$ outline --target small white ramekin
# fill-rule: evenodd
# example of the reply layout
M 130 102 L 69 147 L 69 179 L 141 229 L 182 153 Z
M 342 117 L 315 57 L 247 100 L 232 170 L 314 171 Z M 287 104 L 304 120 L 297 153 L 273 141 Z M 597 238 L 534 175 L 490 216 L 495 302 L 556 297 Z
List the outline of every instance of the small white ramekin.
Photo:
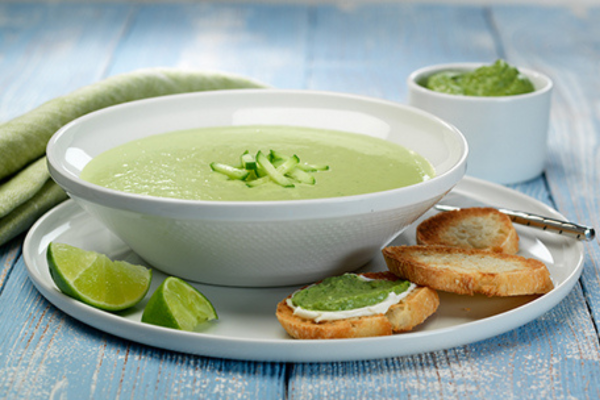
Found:
M 429 112 L 456 126 L 466 137 L 470 149 L 467 164 L 467 175 L 503 184 L 508 184 L 526 181 L 539 176 L 544 168 L 547 150 L 547 138 L 550 112 L 551 94 L 553 86 L 551 79 L 540 73 L 519 67 L 519 71 L 531 80 L 535 88 L 535 92 L 519 95 L 496 97 L 480 97 L 445 94 L 427 89 L 422 85 L 427 77 L 442 71 L 452 71 L 465 72 L 473 70 L 483 65 L 475 63 L 454 63 L 426 67 L 413 72 L 408 78 L 408 100 L 409 104 Z

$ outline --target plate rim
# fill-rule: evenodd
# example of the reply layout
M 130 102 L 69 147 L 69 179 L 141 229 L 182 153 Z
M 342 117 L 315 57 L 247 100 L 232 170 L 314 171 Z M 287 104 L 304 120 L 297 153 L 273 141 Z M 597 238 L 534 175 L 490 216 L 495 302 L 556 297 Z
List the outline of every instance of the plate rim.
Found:
M 582 243 L 573 241 L 578 257 L 570 273 L 564 281 L 550 292 L 523 305 L 486 318 L 457 325 L 426 331 L 410 332 L 392 336 L 346 339 L 308 340 L 225 337 L 212 334 L 179 331 L 143 323 L 91 307 L 59 292 L 53 282 L 47 282 L 40 273 L 32 251 L 36 238 L 53 216 L 68 212 L 72 208 L 86 214 L 72 199 L 52 208 L 35 223 L 26 235 L 23 245 L 23 255 L 28 276 L 36 288 L 51 304 L 72 317 L 99 330 L 124 339 L 162 349 L 203 356 L 238 360 L 276 362 L 327 362 L 367 360 L 410 355 L 440 350 L 468 344 L 493 337 L 514 329 L 534 320 L 554 307 L 568 295 L 582 273 L 584 256 Z M 464 192 L 476 190 L 499 191 L 536 208 L 541 208 L 556 218 L 566 219 L 556 210 L 536 199 L 510 188 L 476 178 L 466 176 L 453 190 Z

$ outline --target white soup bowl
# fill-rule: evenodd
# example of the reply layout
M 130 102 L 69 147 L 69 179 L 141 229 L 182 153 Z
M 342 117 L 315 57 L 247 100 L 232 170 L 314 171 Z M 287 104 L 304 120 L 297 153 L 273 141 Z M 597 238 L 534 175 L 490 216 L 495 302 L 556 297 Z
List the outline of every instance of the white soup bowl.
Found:
M 52 178 L 80 205 L 98 219 L 150 265 L 168 274 L 198 282 L 231 286 L 260 287 L 293 285 L 316 281 L 325 277 L 355 270 L 369 261 L 388 243 L 445 195 L 464 176 L 467 147 L 465 139 L 456 128 L 424 111 L 391 102 L 357 96 L 323 92 L 261 89 L 247 89 L 195 93 L 161 97 L 123 104 L 88 114 L 63 127 L 51 139 L 47 149 L 48 163 Z M 308 200 L 272 201 L 196 201 L 138 195 L 111 190 L 79 179 L 81 171 L 92 158 L 105 151 L 130 141 L 167 132 L 202 127 L 230 125 L 290 125 L 346 131 L 383 138 L 418 152 L 432 163 L 437 174 L 434 178 L 411 186 L 370 194 Z

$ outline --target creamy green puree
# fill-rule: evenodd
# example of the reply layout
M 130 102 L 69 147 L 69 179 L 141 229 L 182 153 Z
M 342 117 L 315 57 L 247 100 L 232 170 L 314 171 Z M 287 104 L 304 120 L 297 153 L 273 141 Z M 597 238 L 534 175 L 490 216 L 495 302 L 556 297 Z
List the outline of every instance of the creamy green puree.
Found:
M 534 92 L 534 87 L 531 81 L 525 76 L 520 73 L 517 68 L 511 66 L 502 60 L 498 60 L 490 66 L 483 66 L 467 73 L 452 71 L 446 71 L 435 74 L 427 78 L 423 85 L 428 89 L 449 94 L 472 96 L 508 96 Z
M 292 302 L 296 307 L 300 307 L 307 310 L 320 311 L 343 311 L 366 307 L 375 305 L 385 300 L 392 291 L 398 294 L 405 292 L 411 285 L 410 281 L 399 280 L 395 281 L 383 280 L 363 280 L 354 274 L 344 274 L 344 275 L 327 278 L 317 284 L 304 289 L 295 293 L 292 298 Z
M 430 178 L 435 174 L 430 163 L 420 155 L 394 143 L 360 134 L 287 126 L 228 126 L 195 129 L 156 135 L 127 143 L 98 155 L 86 165 L 81 174 L 82 179 L 101 186 L 121 191 L 153 196 L 197 200 L 226 201 L 287 200 L 322 198 L 353 195 L 387 190 L 414 184 Z M 231 179 L 211 169 L 210 164 L 216 161 L 232 165 L 239 164 L 240 155 L 246 151 L 255 154 L 260 150 L 267 153 L 272 149 L 290 156 L 297 155 L 302 162 L 310 164 L 327 164 L 330 170 L 313 172 L 316 183 L 311 185 L 299 183 L 290 188 L 271 183 L 249 188 L 244 181 Z

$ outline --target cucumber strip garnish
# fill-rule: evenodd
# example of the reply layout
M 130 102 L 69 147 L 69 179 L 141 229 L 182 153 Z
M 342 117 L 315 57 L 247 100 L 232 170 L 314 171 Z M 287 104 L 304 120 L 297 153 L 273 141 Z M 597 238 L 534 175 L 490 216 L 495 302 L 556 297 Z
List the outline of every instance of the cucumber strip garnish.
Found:
M 231 179 L 238 180 L 243 180 L 248 176 L 249 172 L 248 170 L 244 169 L 237 168 L 232 166 L 216 162 L 212 162 L 210 166 L 212 170 L 218 172 L 227 176 Z
M 285 177 L 269 160 L 265 154 L 259 151 L 256 157 L 256 161 L 259 167 L 263 168 L 267 174 L 273 181 L 281 186 L 286 187 L 294 187 L 293 183 L 290 179 Z
M 290 171 L 285 175 L 301 183 L 312 185 L 313 185 L 317 182 L 316 181 L 315 177 L 297 167 L 296 167 Z
M 290 188 L 295 187 L 294 182 L 303 184 L 314 185 L 317 179 L 308 172 L 326 171 L 330 167 L 326 165 L 318 165 L 301 163 L 298 155 L 288 156 L 271 149 L 268 155 L 259 150 L 255 157 L 246 150 L 239 158 L 241 166 L 233 166 L 216 162 L 210 164 L 211 170 L 225 175 L 229 178 L 235 180 L 241 180 L 245 181 L 248 187 L 256 187 L 264 184 L 268 182 L 273 182 L 283 187 Z
M 269 156 L 269 160 L 272 162 L 279 160 L 284 161 L 288 160 L 290 157 L 274 150 L 270 150 Z
M 277 152 L 273 150 L 270 150 L 270 152 L 268 156 L 269 160 L 275 167 L 279 167 L 280 166 L 287 161 L 290 157 L 287 156 Z
M 264 176 L 253 180 L 248 180 L 246 183 L 247 186 L 253 188 L 251 187 L 256 187 L 271 181 L 270 177 L 268 176 Z
M 298 168 L 306 172 L 310 172 L 325 171 L 329 170 L 329 166 L 327 165 L 317 165 L 311 164 L 303 163 L 298 165 Z
M 280 165 L 276 167 L 277 171 L 284 175 L 286 174 L 293 169 L 298 165 L 300 160 L 299 159 L 296 155 L 292 155 L 294 156 L 290 157 L 281 164 Z
M 256 169 L 256 164 L 255 157 L 246 151 L 240 158 L 241 160 L 242 168 L 243 168 L 250 171 Z
M 256 163 L 255 173 L 258 178 L 262 178 L 263 177 L 268 176 L 264 168 L 258 163 Z
M 299 163 L 299 159 L 295 154 L 292 158 L 288 157 L 286 161 L 279 159 L 280 165 L 276 167 L 276 171 L 283 175 L 289 175 L 288 173 L 294 170 L 296 165 Z M 248 179 L 247 186 L 251 187 L 255 187 L 265 183 L 270 180 L 271 176 L 264 176 L 260 178 L 253 180 Z M 273 162 L 270 163 L 274 166 Z M 291 187 L 289 186 L 283 186 L 286 187 Z M 299 182 L 301 180 L 296 180 Z M 278 183 L 277 181 L 274 182 Z
M 259 179 L 259 178 L 256 173 L 256 170 L 250 170 L 248 175 L 245 179 L 245 181 L 253 181 Z

